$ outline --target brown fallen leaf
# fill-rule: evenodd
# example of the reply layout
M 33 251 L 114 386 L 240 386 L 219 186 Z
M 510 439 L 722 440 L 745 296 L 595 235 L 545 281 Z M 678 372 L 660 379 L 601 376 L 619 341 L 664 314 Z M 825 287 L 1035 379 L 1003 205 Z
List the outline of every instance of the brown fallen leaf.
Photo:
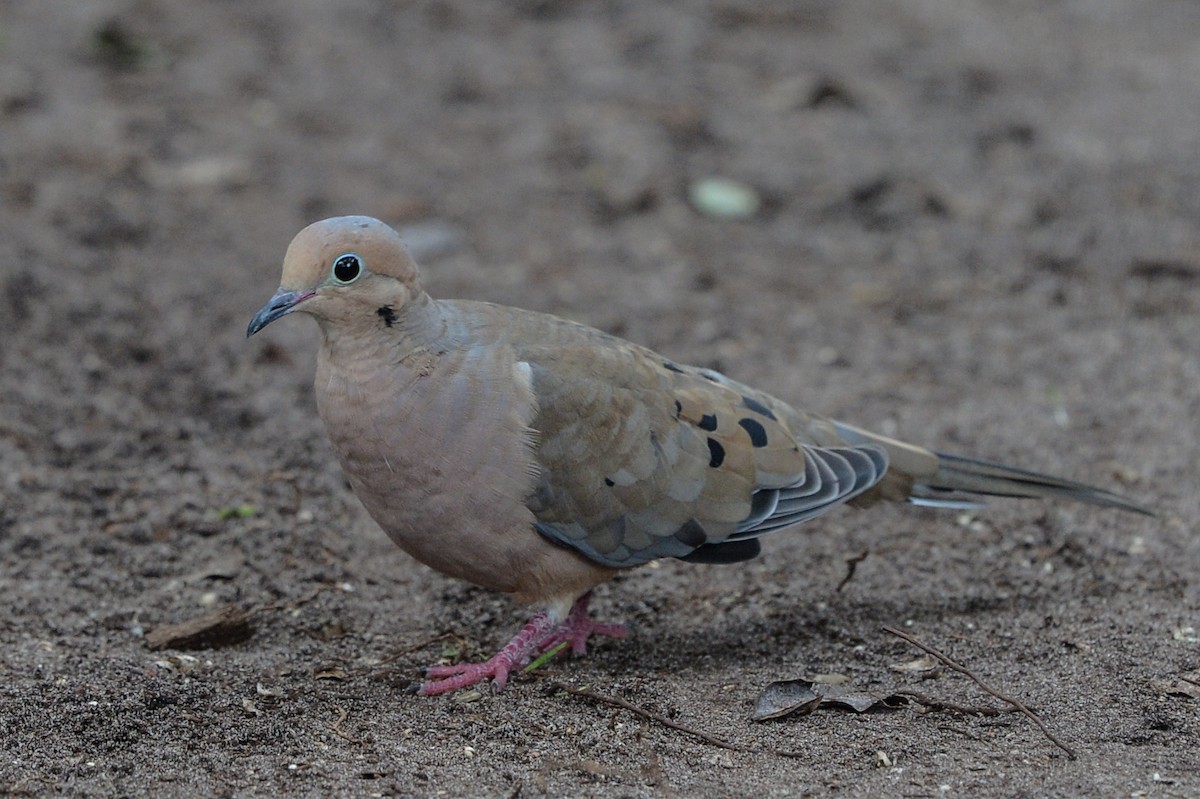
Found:
M 194 649 L 219 648 L 240 643 L 250 638 L 254 631 L 250 611 L 232 605 L 228 605 L 180 623 L 160 626 L 147 633 L 143 639 L 150 650 L 174 649 Z

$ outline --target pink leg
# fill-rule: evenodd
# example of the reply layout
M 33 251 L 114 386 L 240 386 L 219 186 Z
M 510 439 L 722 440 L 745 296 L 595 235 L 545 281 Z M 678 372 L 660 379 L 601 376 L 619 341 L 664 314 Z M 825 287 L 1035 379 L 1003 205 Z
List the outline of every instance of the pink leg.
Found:
M 434 679 L 422 683 L 415 690 L 419 695 L 434 696 L 477 684 L 490 677 L 495 691 L 503 690 L 511 671 L 524 667 L 538 654 L 544 652 L 565 641 L 570 642 L 574 655 L 585 655 L 587 638 L 596 633 L 624 639 L 628 632 L 624 625 L 593 622 L 588 613 L 589 593 L 577 600 L 563 623 L 556 625 L 545 610 L 536 614 L 515 637 L 494 656 L 486 662 L 443 666 L 431 666 L 426 671 L 426 677 Z
M 595 622 L 590 616 L 588 608 L 591 594 L 589 592 L 577 600 L 571 609 L 564 624 L 553 631 L 540 648 L 543 653 L 565 641 L 570 641 L 572 653 L 576 656 L 586 655 L 588 638 L 592 635 L 601 635 L 624 639 L 628 634 L 628 629 L 624 624 Z

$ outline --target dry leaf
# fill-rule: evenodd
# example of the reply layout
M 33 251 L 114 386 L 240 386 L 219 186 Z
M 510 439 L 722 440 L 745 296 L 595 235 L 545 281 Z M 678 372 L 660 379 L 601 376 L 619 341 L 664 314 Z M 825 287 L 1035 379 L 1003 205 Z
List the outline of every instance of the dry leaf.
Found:
M 821 699 L 820 706 L 837 705 L 848 707 L 857 713 L 863 713 L 875 710 L 890 710 L 895 709 L 907 703 L 906 699 L 895 694 L 886 695 L 852 689 L 847 687 L 828 685 L 818 685 L 813 688 Z
M 751 718 L 755 721 L 775 719 L 794 714 L 808 714 L 822 707 L 848 708 L 857 713 L 896 709 L 908 703 L 906 698 L 897 694 L 881 694 L 855 690 L 839 684 L 813 682 L 801 679 L 771 682 L 761 693 Z
M 760 695 L 751 718 L 755 721 L 761 721 L 783 717 L 795 713 L 807 714 L 816 709 L 821 700 L 813 690 L 813 684 L 806 680 L 797 679 L 773 682 L 767 685 Z
M 238 607 L 229 605 L 181 623 L 157 627 L 145 635 L 144 640 L 150 650 L 219 648 L 240 643 L 248 639 L 253 633 L 251 613 Z

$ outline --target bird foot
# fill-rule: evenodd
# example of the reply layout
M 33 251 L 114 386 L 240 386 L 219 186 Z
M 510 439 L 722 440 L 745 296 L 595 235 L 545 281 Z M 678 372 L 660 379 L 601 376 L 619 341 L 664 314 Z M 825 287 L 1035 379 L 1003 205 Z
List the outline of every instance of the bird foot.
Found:
M 416 693 L 423 696 L 434 696 L 475 685 L 489 678 L 496 693 L 503 690 L 512 671 L 524 667 L 537 655 L 544 653 L 565 642 L 570 643 L 572 652 L 577 656 L 586 654 L 588 637 L 598 634 L 619 638 L 627 637 L 628 631 L 624 624 L 594 622 L 588 612 L 589 593 L 575 602 L 565 621 L 558 625 L 545 610 L 536 614 L 515 637 L 489 660 L 477 663 L 429 666 L 425 671 L 426 681 L 416 687 Z

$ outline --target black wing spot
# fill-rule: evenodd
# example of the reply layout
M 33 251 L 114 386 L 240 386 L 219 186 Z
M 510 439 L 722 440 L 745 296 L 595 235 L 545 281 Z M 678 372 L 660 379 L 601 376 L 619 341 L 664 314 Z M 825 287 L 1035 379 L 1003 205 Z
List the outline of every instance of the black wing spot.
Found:
M 703 430 L 710 432 L 717 430 L 717 417 L 713 414 L 704 414 L 698 422 L 698 427 Z
M 393 307 L 388 304 L 377 309 L 376 313 L 383 321 L 386 327 L 391 328 L 394 324 L 397 317 Z
M 674 402 L 675 408 L 675 417 L 677 420 L 681 416 L 682 410 L 682 404 L 677 398 Z
M 669 371 L 682 374 L 685 371 L 675 364 L 669 361 L 665 361 L 663 364 L 664 368 L 665 368 Z
M 705 564 L 726 564 L 749 560 L 761 553 L 761 545 L 758 538 L 744 540 L 726 541 L 714 544 L 705 544 L 687 555 L 678 558 L 686 562 Z
M 610 479 L 606 477 L 604 480 L 605 485 L 610 488 L 615 486 L 615 483 Z
M 773 411 L 762 403 L 748 396 L 742 396 L 742 406 L 773 421 L 778 421 L 776 416 Z
M 711 437 L 707 439 L 707 443 L 710 453 L 710 467 L 717 468 L 722 464 L 726 454 L 723 445 Z
M 760 423 L 753 419 L 749 418 L 744 418 L 739 420 L 738 424 L 749 434 L 752 445 L 757 448 L 766 446 L 768 442 L 766 431 Z

